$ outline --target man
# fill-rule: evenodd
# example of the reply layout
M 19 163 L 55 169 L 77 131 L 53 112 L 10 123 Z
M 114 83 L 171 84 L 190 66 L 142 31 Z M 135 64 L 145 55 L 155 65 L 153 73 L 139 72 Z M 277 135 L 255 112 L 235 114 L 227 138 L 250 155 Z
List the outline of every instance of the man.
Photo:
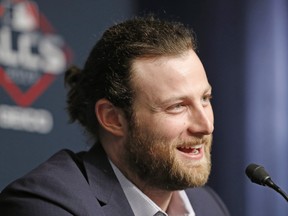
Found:
M 75 154 L 67 150 L 61 151 L 27 175 L 8 186 L 0 196 L 0 211 L 2 216 L 38 216 L 55 215 L 59 216 L 78 215 L 112 216 L 117 215 L 127 216 L 131 215 L 142 216 L 164 215 L 175 216 L 225 216 L 229 214 L 225 206 L 212 189 L 204 186 L 208 179 L 211 165 L 210 155 L 213 127 L 213 114 L 211 104 L 211 87 L 208 82 L 204 69 L 196 53 L 196 43 L 191 31 L 179 23 L 163 21 L 149 16 L 125 21 L 108 29 L 92 50 L 83 70 L 73 67 L 66 72 L 66 82 L 70 87 L 68 98 L 68 110 L 72 121 L 78 121 L 97 142 L 90 151 Z

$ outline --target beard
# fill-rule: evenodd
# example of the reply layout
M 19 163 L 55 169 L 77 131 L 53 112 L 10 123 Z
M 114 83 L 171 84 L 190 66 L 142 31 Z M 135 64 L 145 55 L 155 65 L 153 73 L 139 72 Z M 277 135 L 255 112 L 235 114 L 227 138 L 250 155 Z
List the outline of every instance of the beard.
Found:
M 148 129 L 138 124 L 136 120 L 132 120 L 130 126 L 130 132 L 126 144 L 125 143 L 124 157 L 128 165 L 131 172 L 136 173 L 137 176 L 149 186 L 165 190 L 173 191 L 174 190 L 181 190 L 192 187 L 199 187 L 204 185 L 208 180 L 211 168 L 211 158 L 210 154 L 212 141 L 212 135 L 207 135 L 200 138 L 194 137 L 189 138 L 189 140 L 183 140 L 178 137 L 172 140 L 158 135 L 157 132 Z M 198 160 L 180 159 L 177 147 L 190 146 L 196 145 L 199 144 L 204 144 L 204 156 Z

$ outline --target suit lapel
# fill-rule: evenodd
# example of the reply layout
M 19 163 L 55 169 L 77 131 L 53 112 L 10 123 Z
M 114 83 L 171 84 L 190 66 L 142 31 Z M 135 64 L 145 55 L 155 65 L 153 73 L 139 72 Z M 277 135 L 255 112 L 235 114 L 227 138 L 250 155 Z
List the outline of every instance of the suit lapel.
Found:
M 127 199 L 120 185 L 106 156 L 105 152 L 98 142 L 83 158 L 86 171 L 87 175 L 87 179 L 93 194 L 96 198 L 101 206 L 104 213 L 104 215 L 119 215 L 132 216 L 134 215 Z

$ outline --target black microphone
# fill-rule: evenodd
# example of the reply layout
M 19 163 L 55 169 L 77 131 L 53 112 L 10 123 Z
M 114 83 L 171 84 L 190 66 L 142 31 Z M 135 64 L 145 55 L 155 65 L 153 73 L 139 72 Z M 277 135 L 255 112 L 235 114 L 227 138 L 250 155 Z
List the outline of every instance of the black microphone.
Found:
M 288 203 L 288 195 L 279 187 L 274 183 L 269 175 L 264 168 L 265 167 L 255 164 L 251 164 L 247 166 L 246 171 L 245 171 L 247 176 L 249 177 L 252 182 L 263 186 L 267 186 L 273 189 L 277 192 L 281 194 L 286 200 Z

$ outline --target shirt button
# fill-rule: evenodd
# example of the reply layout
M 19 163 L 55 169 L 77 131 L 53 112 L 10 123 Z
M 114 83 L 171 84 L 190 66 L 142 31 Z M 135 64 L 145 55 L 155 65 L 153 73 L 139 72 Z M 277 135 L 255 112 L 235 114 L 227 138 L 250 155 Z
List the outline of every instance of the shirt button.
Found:
M 155 214 L 153 215 L 156 216 L 165 216 L 167 215 L 159 211 Z

